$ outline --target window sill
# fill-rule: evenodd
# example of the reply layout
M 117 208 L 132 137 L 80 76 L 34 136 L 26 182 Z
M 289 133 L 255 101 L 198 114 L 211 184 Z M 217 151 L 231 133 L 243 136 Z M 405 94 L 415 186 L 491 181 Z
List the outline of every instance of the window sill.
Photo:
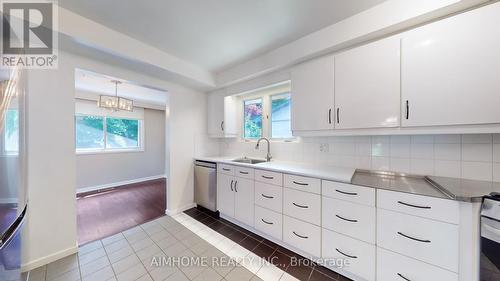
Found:
M 138 153 L 146 151 L 142 148 L 138 148 L 140 149 L 124 149 L 104 150 L 90 150 L 86 151 L 78 150 L 76 151 L 76 155 L 90 155 L 109 154 L 128 153 Z

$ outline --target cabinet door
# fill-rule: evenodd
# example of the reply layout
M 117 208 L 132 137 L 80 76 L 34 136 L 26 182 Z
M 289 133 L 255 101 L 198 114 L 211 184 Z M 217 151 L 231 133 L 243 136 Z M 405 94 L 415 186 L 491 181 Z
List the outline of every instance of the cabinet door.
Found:
M 230 96 L 225 96 L 225 92 L 220 92 L 216 93 L 213 93 L 208 96 L 207 106 L 208 132 L 209 137 L 235 137 L 237 134 L 236 113 L 237 107 L 234 97 Z
M 399 127 L 400 115 L 400 37 L 391 37 L 350 50 L 335 56 L 335 100 L 336 110 L 335 127 L 342 129 L 371 128 L 384 127 Z
M 213 93 L 208 95 L 207 105 L 208 103 L 207 111 L 208 117 L 207 115 L 208 123 L 208 135 L 211 137 L 223 137 L 224 105 L 224 93 Z
M 334 94 L 334 60 L 332 56 L 327 56 L 311 61 L 299 65 L 293 69 L 291 74 L 292 96 L 291 121 L 292 131 L 315 130 L 326 130 L 334 128 L 333 120 Z
M 240 178 L 236 178 L 236 181 L 234 186 L 235 192 L 235 218 L 240 221 L 247 225 L 252 226 L 254 225 L 254 181 L 252 180 Z
M 500 34 L 497 29 L 500 24 L 500 3 L 496 3 L 421 27 L 403 34 L 402 45 L 402 98 L 403 126 L 425 126 L 496 123 L 500 123 L 500 81 L 499 77 L 500 69 Z
M 217 209 L 223 214 L 232 217 L 234 217 L 235 198 L 234 185 L 235 180 L 233 176 L 225 175 L 227 174 L 218 173 L 217 178 Z

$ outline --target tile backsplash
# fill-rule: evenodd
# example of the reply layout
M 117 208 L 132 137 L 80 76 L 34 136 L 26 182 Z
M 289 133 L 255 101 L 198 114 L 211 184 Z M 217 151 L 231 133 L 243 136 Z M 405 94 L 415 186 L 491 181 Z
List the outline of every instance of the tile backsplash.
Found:
M 295 142 L 271 142 L 271 148 L 272 156 L 277 160 L 312 163 L 375 170 L 380 170 L 402 172 L 414 174 L 431 175 L 500 182 L 500 134 L 480 134 L 478 135 L 423 135 L 401 136 L 314 137 L 303 138 Z M 219 143 L 219 156 L 237 156 L 264 157 L 266 146 L 261 146 L 260 150 L 255 150 L 255 142 L 246 142 L 234 139 L 221 139 Z

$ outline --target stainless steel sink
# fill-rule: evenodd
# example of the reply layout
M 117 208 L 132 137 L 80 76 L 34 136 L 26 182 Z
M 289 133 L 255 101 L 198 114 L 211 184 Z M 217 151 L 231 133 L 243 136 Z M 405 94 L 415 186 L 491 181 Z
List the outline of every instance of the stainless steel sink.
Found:
M 232 160 L 232 162 L 244 163 L 251 164 L 257 164 L 266 162 L 266 160 L 256 159 L 249 158 L 243 157 L 245 158 L 241 158 Z

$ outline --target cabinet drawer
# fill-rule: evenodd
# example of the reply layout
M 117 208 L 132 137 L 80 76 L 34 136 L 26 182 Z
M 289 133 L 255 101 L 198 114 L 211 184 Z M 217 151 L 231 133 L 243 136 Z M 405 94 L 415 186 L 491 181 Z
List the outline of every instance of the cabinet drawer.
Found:
M 303 191 L 319 194 L 321 193 L 321 180 L 319 179 L 299 176 L 287 174 L 284 174 L 284 187 L 286 187 Z
M 255 180 L 261 182 L 276 185 L 278 186 L 282 186 L 283 180 L 283 175 L 280 173 L 270 171 L 262 170 L 255 170 Z
M 320 257 L 321 247 L 321 228 L 317 226 L 286 216 L 283 216 L 283 241 L 298 249 L 315 257 Z
M 458 275 L 449 271 L 403 256 L 381 248 L 377 248 L 377 280 L 390 281 L 402 281 L 406 280 L 417 281 L 427 281 L 431 280 L 448 281 L 458 281 Z
M 255 182 L 255 204 L 261 206 L 279 213 L 282 213 L 282 187 L 258 182 Z
M 342 200 L 349 201 L 354 203 L 367 205 L 370 206 L 375 206 L 375 189 L 371 188 L 337 182 L 327 181 L 322 180 L 322 195 L 325 196 Z
M 255 206 L 255 228 L 260 231 L 273 237 L 279 240 L 282 240 L 282 214 L 274 212 L 267 209 L 262 208 L 258 206 Z
M 287 188 L 284 188 L 283 213 L 289 216 L 303 220 L 313 224 L 320 225 L 321 221 L 321 199 L 320 195 L 299 191 Z
M 416 195 L 405 193 L 382 190 L 377 190 L 377 207 L 380 208 L 396 211 L 408 214 L 455 224 L 459 224 L 459 205 L 456 201 Z
M 348 272 L 363 279 L 372 281 L 375 280 L 375 269 L 376 246 L 324 229 L 322 231 L 322 251 L 324 259 L 345 260 L 350 262 L 339 270 Z M 384 278 L 380 280 L 386 281 Z
M 322 199 L 322 227 L 326 228 L 351 237 L 373 244 L 375 244 L 376 220 L 376 209 L 373 207 L 362 205 L 352 203 L 340 200 L 324 197 Z
M 229 175 L 234 175 L 234 172 L 235 166 L 223 164 L 218 164 L 218 168 L 217 166 L 218 172 Z
M 438 266 L 454 272 L 458 272 L 459 245 L 459 230 L 457 225 L 439 222 L 431 220 L 399 213 L 378 209 L 377 212 L 377 245 L 383 248 Z
M 235 166 L 234 169 L 234 175 L 237 177 L 239 177 L 253 180 L 254 178 L 254 169 L 250 168 Z

